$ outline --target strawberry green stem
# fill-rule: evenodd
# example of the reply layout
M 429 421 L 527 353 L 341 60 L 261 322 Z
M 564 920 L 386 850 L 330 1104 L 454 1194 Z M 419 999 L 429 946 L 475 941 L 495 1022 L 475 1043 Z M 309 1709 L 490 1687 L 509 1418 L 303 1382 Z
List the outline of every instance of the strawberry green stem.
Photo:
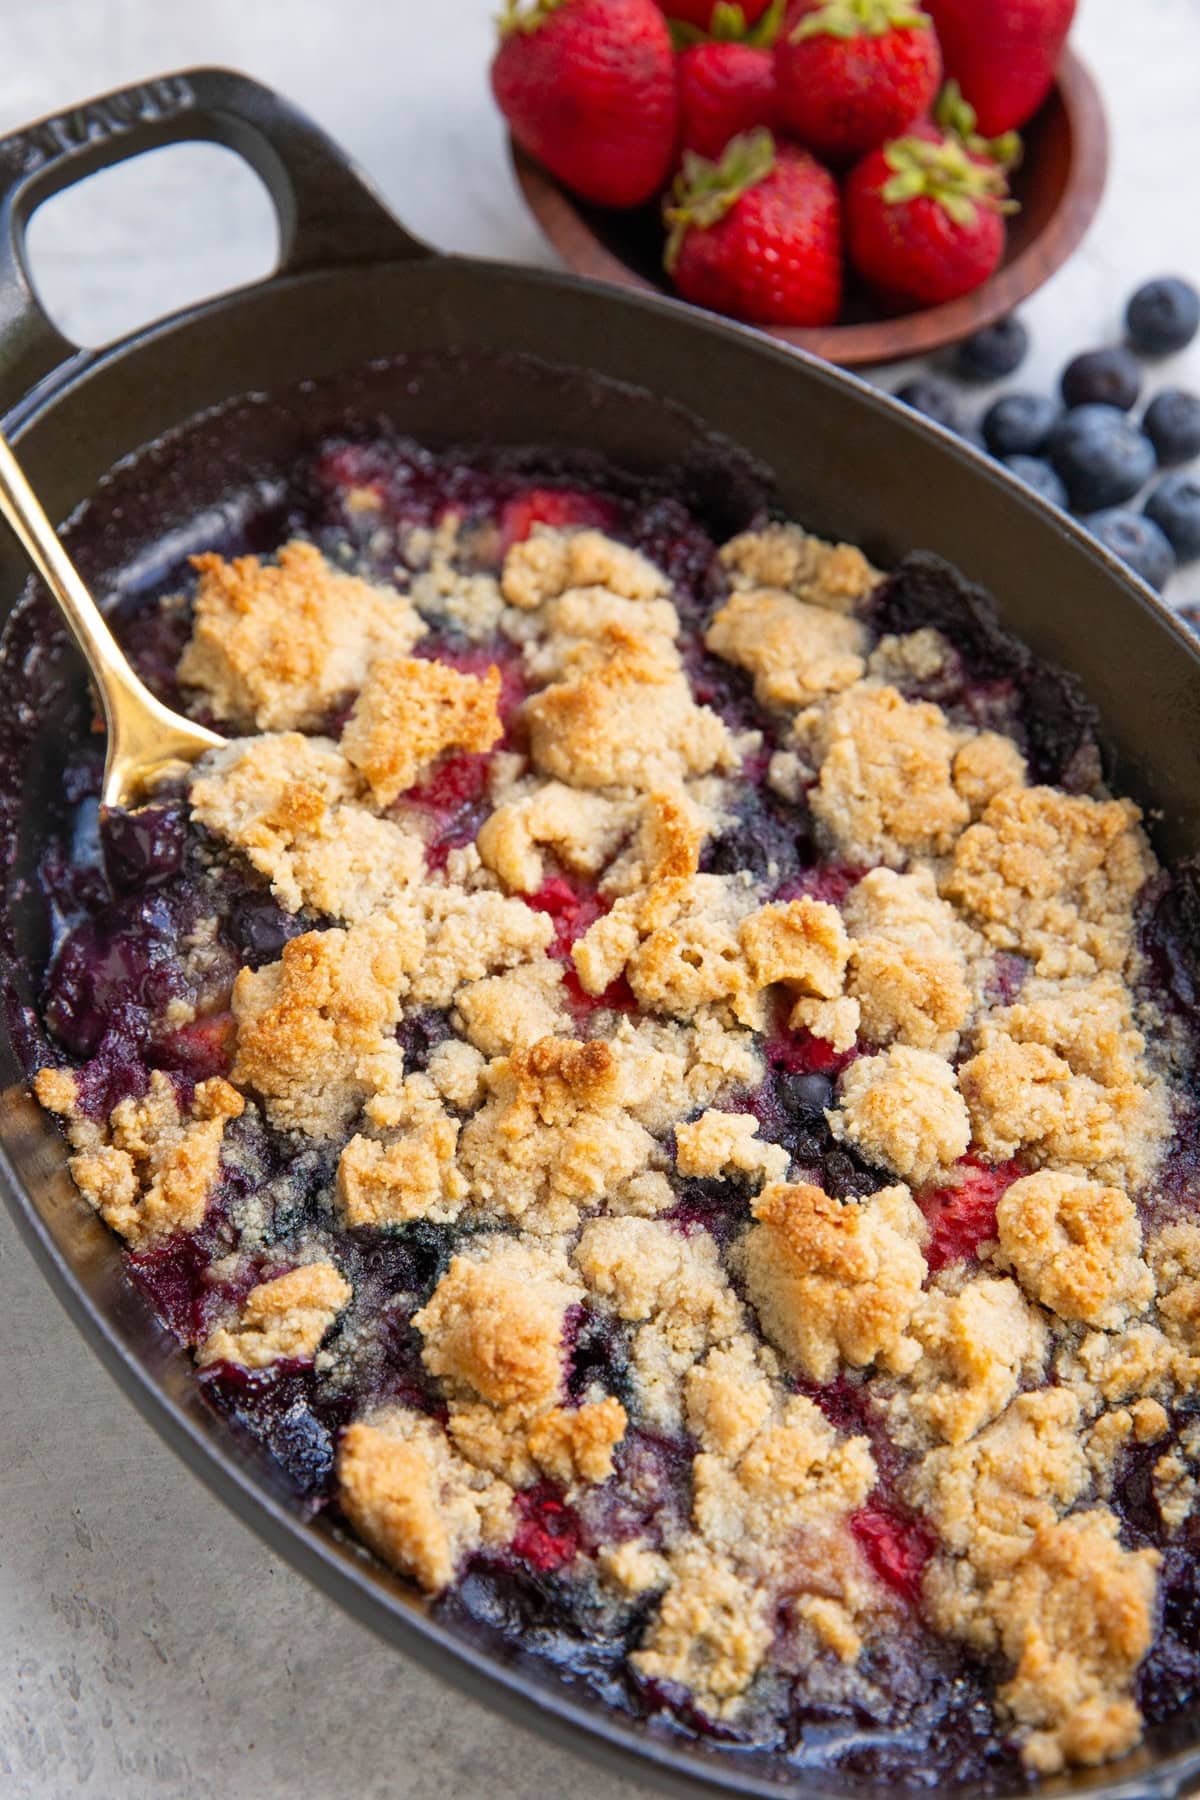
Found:
M 975 223 L 977 207 L 1006 213 L 1017 209 L 1008 196 L 1007 180 L 1001 167 L 974 159 L 960 140 L 952 136 L 938 143 L 915 137 L 897 139 L 885 147 L 884 158 L 892 174 L 880 191 L 885 203 L 900 205 L 923 196 L 940 204 L 954 223 L 967 228 Z
M 517 33 L 530 33 L 538 29 L 557 8 L 563 4 L 565 0 L 532 0 L 532 4 L 524 4 L 522 0 L 504 0 L 504 8 L 497 21 L 501 38 Z
M 807 14 L 790 34 L 790 41 L 796 42 L 822 35 L 845 39 L 882 36 L 893 30 L 929 29 L 933 21 L 913 0 L 826 0 L 817 10 Z
M 985 138 L 977 129 L 977 116 L 975 110 L 965 99 L 957 82 L 952 80 L 946 83 L 939 96 L 934 111 L 934 118 L 943 131 L 959 139 L 972 154 L 988 157 L 1006 171 L 1018 167 L 1023 155 L 1023 143 L 1018 133 L 1011 130 L 995 138 Z
M 690 228 L 705 229 L 719 222 L 745 192 L 766 178 L 774 167 L 775 149 L 772 133 L 764 127 L 733 137 L 716 163 L 689 151 L 685 152 L 682 166 L 663 214 L 669 232 L 663 261 L 668 273 L 673 271 L 683 239 Z

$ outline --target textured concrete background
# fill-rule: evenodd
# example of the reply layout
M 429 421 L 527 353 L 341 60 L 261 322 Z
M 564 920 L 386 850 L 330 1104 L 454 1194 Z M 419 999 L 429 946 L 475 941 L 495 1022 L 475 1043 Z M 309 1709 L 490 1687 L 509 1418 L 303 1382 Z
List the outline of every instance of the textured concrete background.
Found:
M 97 1367 L 62 1315 L 0 1208 L 0 1797 L 15 1800 L 324 1800 L 330 1796 L 520 1800 L 586 1786 L 592 1800 L 620 1800 L 649 1790 L 600 1775 L 445 1689 L 378 1645 L 274 1558 L 176 1463 Z M 440 246 L 542 261 L 550 258 L 516 198 L 484 80 L 495 0 L 362 0 L 356 5 L 300 0 L 48 0 L 20 9 L 9 0 L 0 65 L 0 132 L 110 86 L 195 62 L 229 63 L 275 84 L 312 111 L 370 170 L 408 225 Z M 1200 152 L 1200 0 L 1082 0 L 1077 43 L 1102 78 L 1115 132 L 1115 171 L 1101 218 L 1084 250 L 1025 311 L 1037 341 L 1029 376 L 1049 381 L 1069 349 L 1114 335 L 1124 294 L 1140 277 L 1170 269 L 1200 276 L 1200 220 L 1193 169 Z M 109 195 L 66 196 L 47 208 L 34 226 L 34 262 L 46 297 L 79 341 L 96 342 L 192 296 L 246 279 L 268 266 L 273 231 L 262 190 L 223 152 L 196 149 L 112 180 Z M 1200 382 L 1200 353 L 1194 349 L 1155 378 Z M 1200 564 L 1174 584 L 1173 599 L 1200 599 Z

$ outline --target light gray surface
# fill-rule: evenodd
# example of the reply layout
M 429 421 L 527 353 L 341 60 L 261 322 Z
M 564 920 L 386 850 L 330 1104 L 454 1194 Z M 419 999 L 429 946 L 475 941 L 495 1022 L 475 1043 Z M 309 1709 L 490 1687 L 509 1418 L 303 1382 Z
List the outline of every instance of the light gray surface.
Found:
M 593 1800 L 615 1800 L 648 1790 L 602 1776 L 443 1688 L 376 1644 L 269 1554 L 176 1464 L 93 1361 L 54 1303 L 0 1208 L 0 1795 L 7 1800 L 324 1800 L 328 1796 L 518 1800 L 585 1787 Z M 0 72 L 0 131 L 119 83 L 199 61 L 243 67 L 301 101 L 361 159 L 410 227 L 441 246 L 544 261 L 550 258 L 515 195 L 484 78 L 495 0 L 407 0 L 346 6 L 323 0 L 41 0 L 36 7 L 7 6 Z M 1084 250 L 1025 311 L 1037 343 L 1025 376 L 1049 382 L 1068 348 L 1113 338 L 1125 292 L 1139 278 L 1169 268 L 1200 275 L 1200 211 L 1195 207 L 1200 0 L 1083 0 L 1077 42 L 1102 78 L 1115 130 L 1115 169 L 1101 220 Z M 107 197 L 66 198 L 38 221 L 35 265 L 65 324 L 95 342 L 196 292 L 244 279 L 268 261 L 271 227 L 263 198 L 221 153 L 200 151 Z M 1198 350 L 1159 369 L 1154 379 L 1200 382 Z M 1177 581 L 1172 597 L 1200 599 L 1200 573 Z

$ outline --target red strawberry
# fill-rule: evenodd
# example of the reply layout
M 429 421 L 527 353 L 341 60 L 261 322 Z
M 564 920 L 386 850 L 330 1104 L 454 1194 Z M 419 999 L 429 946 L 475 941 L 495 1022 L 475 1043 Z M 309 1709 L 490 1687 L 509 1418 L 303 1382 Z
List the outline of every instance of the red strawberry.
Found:
M 718 164 L 688 152 L 664 214 L 670 230 L 664 261 L 684 298 L 736 318 L 761 325 L 818 326 L 834 323 L 840 310 L 842 279 L 840 203 L 835 179 L 813 157 L 793 146 L 776 146 L 769 130 L 757 130 L 732 139 Z
M 770 52 L 738 43 L 707 42 L 684 50 L 678 61 L 679 93 L 682 147 L 709 159 L 718 159 L 732 137 L 756 127 L 774 128 L 776 109 L 774 69 Z
M 864 158 L 849 175 L 844 192 L 847 252 L 850 263 L 886 304 L 899 310 L 938 306 L 971 291 L 987 280 L 999 265 L 1005 245 L 1004 213 L 1011 210 L 1004 171 L 991 159 L 970 153 L 958 138 L 923 124 Z
M 658 0 L 663 12 L 672 22 L 689 27 L 693 33 L 734 41 L 745 38 L 772 7 L 774 0 Z
M 648 200 L 664 186 L 675 158 L 678 120 L 675 63 L 667 21 L 653 0 L 536 0 L 528 9 L 518 0 L 508 0 L 501 22 L 501 40 L 491 68 L 492 92 L 518 143 L 572 190 L 599 205 L 630 208 Z
M 793 0 L 774 50 L 779 111 L 783 126 L 818 154 L 835 159 L 851 159 L 887 141 L 928 110 L 938 90 L 942 67 L 938 42 L 929 16 L 915 0 Z
M 1040 106 L 1051 89 L 1057 64 L 1075 14 L 1077 0 L 926 0 L 941 42 L 947 72 L 957 80 L 967 101 L 975 108 L 979 130 L 990 137 L 1022 126 Z

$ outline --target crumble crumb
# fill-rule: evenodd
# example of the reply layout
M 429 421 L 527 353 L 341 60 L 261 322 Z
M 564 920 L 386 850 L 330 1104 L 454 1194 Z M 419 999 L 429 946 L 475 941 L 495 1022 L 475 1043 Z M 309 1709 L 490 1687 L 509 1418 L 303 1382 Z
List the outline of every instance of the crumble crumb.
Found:
M 962 834 L 941 888 L 944 896 L 960 907 L 994 946 L 1028 955 L 1041 975 L 1057 977 L 1123 969 L 1133 945 L 1133 902 L 1155 866 L 1140 826 L 1140 811 L 1130 801 L 1071 796 L 1048 787 L 1009 788 L 992 799 L 980 820 Z
M 382 656 L 373 661 L 339 740 L 344 757 L 363 775 L 379 808 L 386 807 L 417 782 L 418 778 L 445 750 L 456 749 L 479 753 L 490 751 L 504 733 L 497 708 L 501 681 L 499 669 L 493 665 L 483 679 L 459 671 L 437 660 Z
M 838 854 L 850 864 L 902 867 L 911 858 L 946 854 L 970 820 L 969 808 L 952 783 L 952 767 L 959 741 L 939 707 L 928 702 L 907 702 L 893 687 L 858 684 L 823 706 L 798 715 L 796 738 L 819 772 L 810 800 L 813 813 Z
M 692 1123 L 676 1127 L 677 1167 L 681 1175 L 713 1178 L 741 1174 L 753 1179 L 780 1181 L 786 1177 L 789 1161 L 788 1152 L 780 1145 L 762 1143 L 756 1138 L 760 1123 L 754 1115 L 708 1110 Z
M 352 1297 L 353 1289 L 331 1262 L 308 1263 L 253 1287 L 242 1304 L 235 1322 L 212 1331 L 197 1350 L 197 1364 L 202 1367 L 219 1362 L 232 1363 L 251 1370 L 260 1370 L 282 1360 L 310 1362 L 330 1326 Z
M 741 926 L 755 905 L 753 891 L 733 877 L 705 874 L 686 879 L 673 879 L 619 900 L 572 946 L 572 957 L 582 985 L 589 994 L 600 995 L 624 972 L 637 999 L 645 1009 L 689 1021 L 705 1006 L 717 1006 L 738 1024 L 762 1027 L 762 1005 L 741 943 Z
M 840 914 L 834 906 L 806 897 L 764 906 L 741 921 L 739 936 L 755 983 L 762 988 L 780 981 L 799 994 L 829 1000 L 841 996 L 850 946 Z
M 494 1405 L 541 1409 L 559 1398 L 564 1376 L 563 1328 L 566 1311 L 583 1298 L 583 1290 L 572 1276 L 561 1252 L 552 1247 L 494 1234 L 454 1257 L 425 1307 L 412 1318 L 424 1341 L 423 1361 L 431 1373 Z
M 485 1075 L 490 1098 L 462 1129 L 458 1164 L 468 1181 L 472 1200 L 483 1215 L 520 1220 L 526 1230 L 566 1230 L 577 1224 L 581 1206 L 594 1206 L 647 1169 L 656 1152 L 655 1139 L 627 1113 L 622 1101 L 620 1066 L 607 1042 L 546 1038 L 491 1063 Z
M 625 1409 L 614 1396 L 607 1397 L 572 1408 L 555 1408 L 539 1417 L 529 1429 L 527 1440 L 530 1456 L 544 1474 L 568 1490 L 579 1485 L 604 1483 L 614 1472 L 613 1453 L 625 1435 L 627 1421 Z
M 512 1533 L 511 1492 L 507 1485 L 476 1469 L 454 1451 L 439 1424 L 403 1407 L 392 1407 L 347 1427 L 339 1447 L 337 1465 L 339 1504 L 353 1528 L 382 1559 L 417 1581 L 427 1592 L 438 1593 L 450 1584 L 465 1558 L 483 1544 L 503 1544 Z
M 841 691 L 859 681 L 864 674 L 867 633 L 859 621 L 795 599 L 783 591 L 765 589 L 736 592 L 715 616 L 703 640 L 710 651 L 753 675 L 755 698 L 765 707 L 799 707 L 822 695 Z
M 1200 1353 L 1200 1225 L 1180 1223 L 1165 1228 L 1152 1239 L 1148 1248 L 1149 1260 L 1158 1284 L 1158 1310 L 1167 1336 L 1190 1352 Z
M 814 1381 L 829 1382 L 842 1361 L 859 1368 L 876 1361 L 892 1371 L 910 1368 L 918 1349 L 905 1333 L 927 1270 L 921 1247 L 926 1237 L 925 1221 L 904 1187 L 884 1189 L 865 1201 L 838 1201 L 810 1184 L 768 1186 L 752 1205 L 757 1224 L 748 1235 L 744 1250 L 747 1290 L 765 1335 Z
M 880 638 L 867 659 L 867 673 L 872 680 L 901 688 L 920 688 L 937 681 L 956 665 L 957 654 L 942 633 L 933 627 L 924 627 L 902 635 L 886 634 Z
M 195 820 L 244 854 L 252 866 L 269 879 L 273 895 L 293 914 L 306 906 L 353 924 L 385 908 L 424 878 L 425 856 L 423 841 L 394 822 L 378 818 L 358 802 L 357 781 L 348 763 L 331 742 L 290 732 L 235 741 L 203 757 L 190 787 L 189 802 Z
M 861 1026 L 862 1016 L 860 1002 L 856 997 L 843 996 L 833 1000 L 821 1000 L 803 997 L 795 1002 L 788 1019 L 789 1028 L 793 1031 L 806 1030 L 826 1043 L 839 1054 L 849 1050 L 855 1046 Z
M 595 529 L 565 531 L 538 525 L 528 538 L 510 548 L 505 557 L 500 584 L 506 602 L 522 610 L 532 610 L 571 589 L 599 587 L 632 601 L 652 601 L 669 593 L 669 583 L 660 570 L 639 552 Z
M 969 806 L 973 818 L 979 818 L 996 796 L 1011 789 L 1025 788 L 1027 776 L 1027 765 L 1024 757 L 1012 739 L 995 731 L 981 731 L 967 739 L 954 758 L 953 781 L 956 789 Z
M 844 1071 L 839 1084 L 839 1105 L 825 1114 L 836 1139 L 854 1146 L 871 1162 L 888 1169 L 905 1180 L 922 1184 L 963 1157 L 972 1138 L 967 1108 L 950 1064 L 933 1053 L 898 1045 L 875 1056 L 859 1058 Z
M 33 1088 L 41 1104 L 63 1117 L 74 1153 L 70 1159 L 71 1174 L 82 1196 L 99 1212 L 107 1224 L 136 1249 L 179 1231 L 193 1231 L 201 1224 L 218 1175 L 226 1122 L 242 1116 L 245 1098 L 220 1076 L 198 1083 L 189 1112 L 182 1112 L 172 1079 L 162 1070 L 151 1070 L 148 1093 L 142 1098 L 126 1097 L 115 1106 L 105 1127 L 99 1126 L 78 1110 L 78 1082 L 70 1070 L 41 1069 L 34 1078 Z
M 952 1445 L 962 1445 L 1002 1413 L 1023 1381 L 1037 1378 L 1044 1367 L 1048 1341 L 1045 1325 L 1013 1280 L 979 1276 L 954 1294 L 935 1288 L 920 1297 L 908 1323 L 908 1332 L 920 1347 L 920 1355 L 892 1410 L 899 1424 L 907 1416 L 936 1439 Z
M 572 674 L 540 691 L 525 703 L 532 758 L 537 768 L 577 788 L 631 787 L 649 792 L 713 770 L 732 771 L 739 765 L 738 751 L 724 723 L 715 712 L 696 703 L 685 675 L 660 659 L 637 647 L 617 652 L 603 665 Z
M 317 1139 L 334 1139 L 350 1126 L 362 1102 L 381 1085 L 365 1064 L 392 1051 L 394 1069 L 401 1054 L 390 1035 L 401 1016 L 401 997 L 424 949 L 424 935 L 417 920 L 382 913 L 347 930 L 306 933 L 285 944 L 280 960 L 255 971 L 243 967 L 233 986 L 232 1006 L 238 1029 L 233 1080 L 261 1095 L 271 1121 L 281 1129 L 302 1131 Z
M 964 942 L 968 937 L 949 906 L 938 897 L 931 870 L 921 865 L 902 875 L 884 867 L 871 870 L 848 896 L 843 913 L 852 938 L 847 990 L 860 1006 L 862 1035 L 880 1047 L 898 1043 L 950 1058 L 974 1007 Z
M 699 1703 L 718 1717 L 729 1717 L 763 1661 L 776 1634 L 768 1594 L 742 1580 L 727 1559 L 714 1555 L 696 1543 L 671 1560 L 669 1585 L 649 1629 L 644 1645 L 629 1660 L 646 1679 L 678 1683 L 695 1695 Z
M 395 1091 L 385 1090 L 368 1101 L 368 1119 L 383 1137 L 355 1134 L 343 1148 L 337 1169 L 336 1202 L 340 1218 L 349 1226 L 387 1227 L 422 1218 L 443 1224 L 459 1217 L 467 1194 L 467 1185 L 455 1161 L 459 1124 L 445 1109 L 428 1073 L 409 1076 Z
M 1154 1293 L 1154 1280 L 1141 1256 L 1142 1234 L 1137 1212 L 1125 1193 L 1067 1172 L 1046 1170 L 1017 1180 L 1001 1197 L 996 1213 L 1001 1262 L 1013 1268 L 1027 1292 L 1064 1319 L 1115 1330 L 1149 1305 Z
M 454 1003 L 469 1042 L 486 1056 L 492 1058 L 529 1048 L 540 1039 L 563 1035 L 569 1024 L 562 988 L 562 969 L 558 963 L 545 956 L 540 960 L 521 964 L 511 971 L 479 980 L 459 989 Z
M 267 731 L 318 728 L 338 699 L 362 686 L 372 659 L 381 654 L 404 655 L 426 629 L 408 600 L 389 588 L 378 587 L 334 569 L 313 545 L 294 540 L 282 548 L 274 565 L 249 555 L 228 561 L 216 553 L 191 558 L 199 574 L 192 636 L 177 666 L 180 684 L 203 691 L 215 717 L 236 727 Z
M 1159 1553 L 1153 1549 L 1125 1550 L 1118 1542 L 1119 1522 L 1109 1510 L 1098 1508 L 1040 1527 L 1025 1559 L 995 1597 L 1003 1652 L 1017 1668 L 997 1696 L 1017 1724 L 1023 1763 L 1036 1774 L 1054 1774 L 1069 1764 L 1091 1766 L 1118 1756 L 1138 1742 L 1143 1721 L 1132 1692 L 1135 1673 L 1152 1640 Z
M 546 872 L 541 847 L 548 847 L 566 869 L 592 878 L 609 862 L 634 826 L 638 810 L 631 802 L 581 790 L 550 780 L 522 798 L 497 806 L 481 826 L 475 842 L 484 865 L 498 875 L 510 892 L 531 894 L 541 887 Z
M 757 530 L 745 532 L 725 543 L 719 555 L 733 588 L 783 588 L 803 602 L 841 613 L 851 612 L 884 579 L 855 545 L 825 542 L 792 523 L 772 523 Z

